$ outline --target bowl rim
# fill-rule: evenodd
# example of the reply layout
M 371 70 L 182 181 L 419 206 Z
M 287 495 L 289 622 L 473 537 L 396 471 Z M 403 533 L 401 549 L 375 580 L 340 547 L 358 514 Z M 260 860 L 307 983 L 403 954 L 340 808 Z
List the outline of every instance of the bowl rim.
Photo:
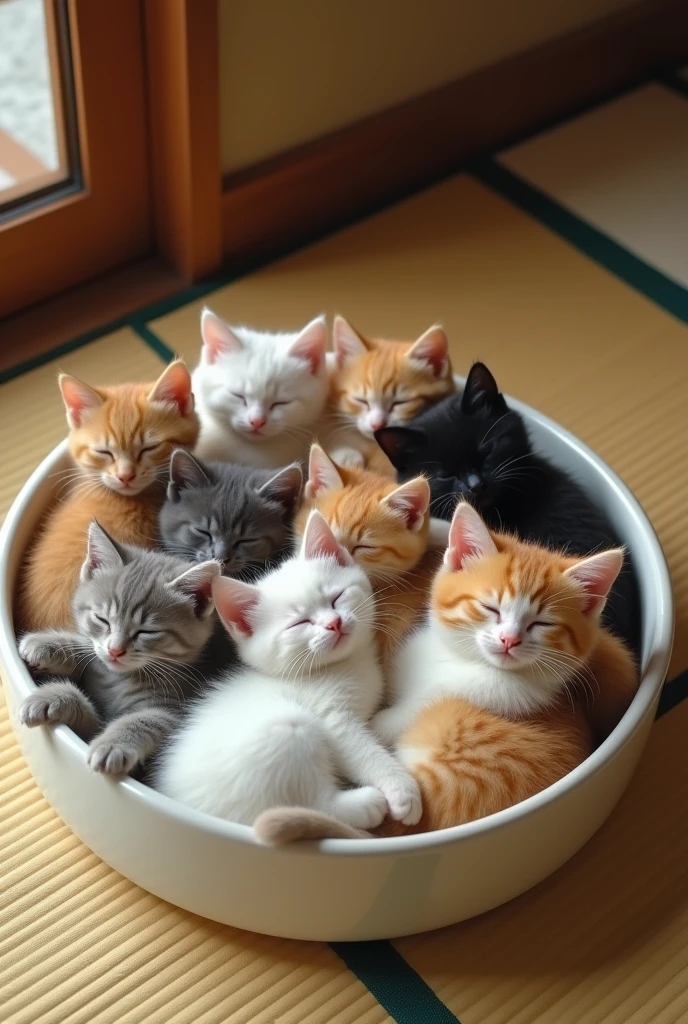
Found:
M 312 854 L 329 858 L 425 854 L 501 829 L 522 818 L 527 818 L 560 799 L 598 774 L 632 738 L 659 697 L 668 669 L 674 634 L 674 611 L 671 581 L 664 553 L 652 524 L 635 496 L 611 468 L 587 445 L 549 417 L 518 400 L 505 396 L 511 408 L 523 415 L 527 426 L 533 424 L 554 435 L 600 474 L 615 494 L 616 499 L 637 522 L 642 532 L 658 598 L 657 621 L 651 659 L 641 677 L 641 683 L 629 708 L 615 729 L 587 759 L 560 780 L 534 796 L 501 811 L 469 823 L 438 831 L 398 837 L 361 839 L 332 839 L 294 844 L 278 849 L 281 856 Z M 11 505 L 0 532 L 0 661 L 15 687 L 18 679 L 27 695 L 35 684 L 18 653 L 12 621 L 11 583 L 8 570 L 9 557 L 21 527 L 22 516 L 37 491 L 68 451 L 66 438 L 48 454 L 30 476 Z M 118 781 L 107 780 L 108 784 L 121 787 L 128 797 L 169 819 L 204 833 L 267 850 L 256 838 L 251 827 L 224 820 L 188 807 L 133 779 L 126 777 Z M 55 742 L 79 760 L 87 772 L 86 755 L 87 745 L 65 725 L 52 729 Z

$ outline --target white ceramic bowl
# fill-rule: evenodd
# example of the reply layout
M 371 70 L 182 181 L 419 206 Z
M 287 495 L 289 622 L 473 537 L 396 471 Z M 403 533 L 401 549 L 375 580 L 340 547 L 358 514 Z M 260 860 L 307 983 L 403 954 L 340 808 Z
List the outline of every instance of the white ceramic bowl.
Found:
M 44 795 L 74 832 L 107 863 L 150 892 L 198 914 L 237 927 L 289 938 L 332 941 L 388 938 L 453 924 L 506 902 L 548 876 L 576 852 L 602 824 L 625 789 L 646 741 L 669 662 L 673 631 L 671 583 L 660 544 L 641 507 L 613 472 L 581 442 L 547 418 L 514 400 L 513 406 L 525 415 L 537 447 L 574 473 L 606 508 L 634 556 L 642 587 L 642 683 L 631 707 L 617 729 L 587 761 L 543 793 L 486 819 L 444 831 L 395 839 L 332 841 L 273 850 L 256 845 L 250 829 L 192 811 L 128 778 L 116 783 L 87 770 L 84 743 L 65 727 L 28 729 L 17 725 L 17 707 L 35 685 L 17 653 L 12 624 L 13 595 L 22 555 L 55 491 L 54 473 L 66 462 L 65 444 L 54 450 L 35 471 L 12 506 L 0 535 L 0 659 L 12 720 L 25 757 Z

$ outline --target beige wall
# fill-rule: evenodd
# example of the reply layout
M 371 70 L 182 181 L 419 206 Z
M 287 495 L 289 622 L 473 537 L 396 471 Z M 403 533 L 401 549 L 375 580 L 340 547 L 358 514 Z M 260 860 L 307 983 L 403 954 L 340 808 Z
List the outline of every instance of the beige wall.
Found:
M 221 84 L 222 160 L 224 173 L 244 167 L 424 92 L 629 6 L 638 0 L 221 0 Z

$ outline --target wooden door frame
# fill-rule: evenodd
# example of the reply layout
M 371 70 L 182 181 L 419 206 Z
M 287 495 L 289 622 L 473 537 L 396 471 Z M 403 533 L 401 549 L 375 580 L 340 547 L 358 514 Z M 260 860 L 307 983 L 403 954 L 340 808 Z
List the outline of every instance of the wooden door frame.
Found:
M 195 281 L 217 270 L 222 262 L 221 208 L 222 186 L 220 155 L 219 48 L 219 0 L 144 0 L 153 204 L 156 244 L 159 253 L 185 281 Z

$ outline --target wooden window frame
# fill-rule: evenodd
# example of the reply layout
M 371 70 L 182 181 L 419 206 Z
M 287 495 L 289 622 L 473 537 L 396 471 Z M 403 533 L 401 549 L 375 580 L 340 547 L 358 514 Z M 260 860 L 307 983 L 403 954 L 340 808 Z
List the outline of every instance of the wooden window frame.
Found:
M 181 282 L 192 282 L 216 270 L 222 261 L 219 84 L 218 0 L 67 0 L 79 141 L 82 187 L 67 188 L 61 197 L 34 204 L 0 224 L 0 317 L 7 316 L 130 263 L 154 257 L 175 272 Z

